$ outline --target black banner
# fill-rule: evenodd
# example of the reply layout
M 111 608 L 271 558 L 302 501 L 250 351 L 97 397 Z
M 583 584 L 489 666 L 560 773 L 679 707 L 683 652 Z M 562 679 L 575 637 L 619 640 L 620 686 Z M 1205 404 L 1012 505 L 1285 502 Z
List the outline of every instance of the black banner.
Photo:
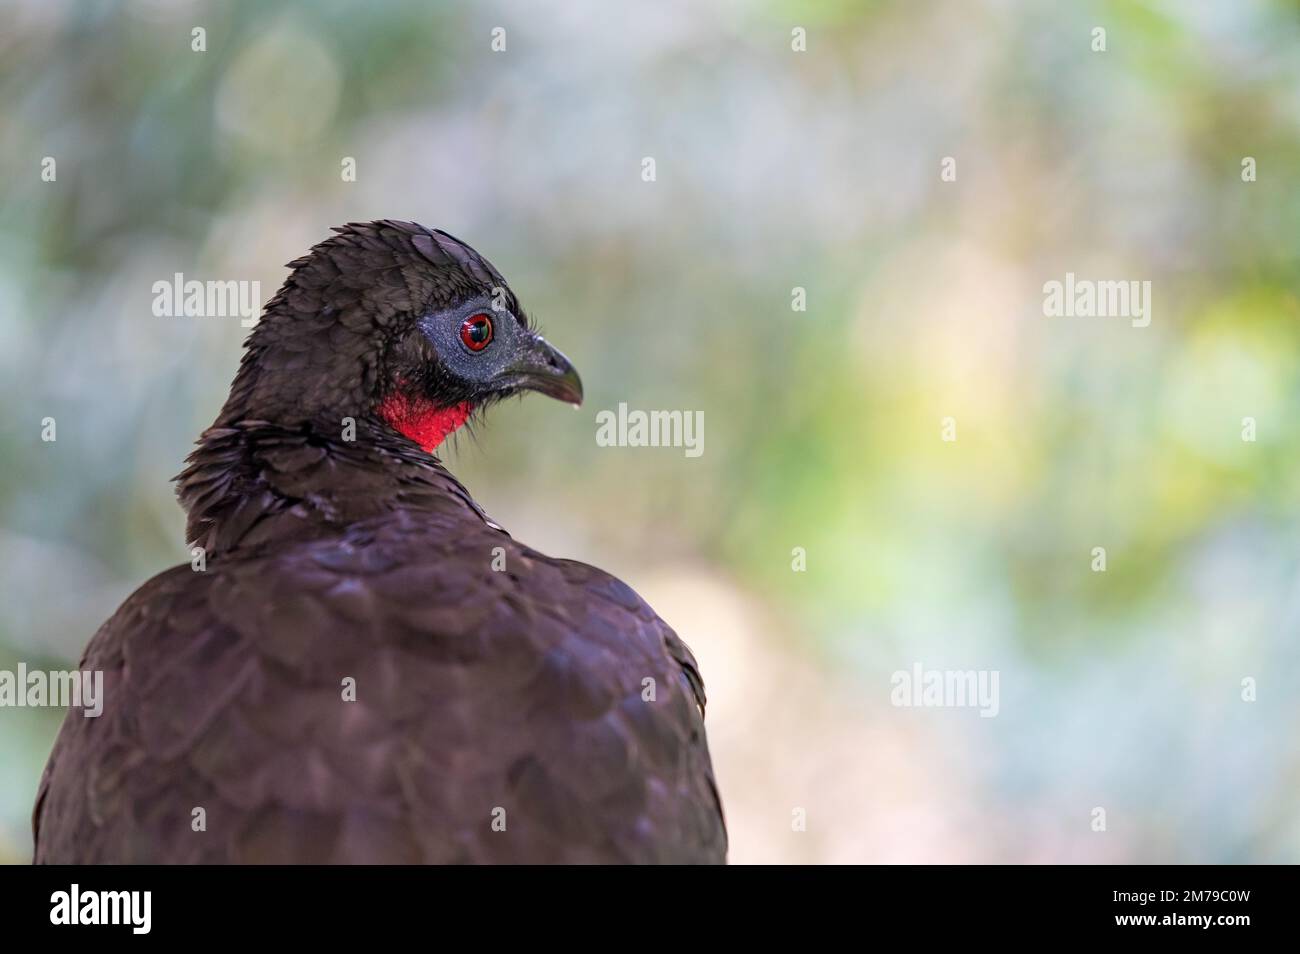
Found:
M 407 931 L 434 941 L 449 929 L 525 930 L 529 936 L 581 932 L 583 925 L 626 916 L 628 935 L 653 935 L 687 921 L 715 922 L 719 931 L 737 933 L 787 922 L 794 929 L 850 928 L 860 940 L 920 932 L 925 939 L 1112 935 L 1180 944 L 1197 937 L 1225 943 L 1275 931 L 1289 921 L 1296 878 L 1294 869 L 1254 867 L 1039 867 L 819 869 L 638 869 L 382 868 L 8 868 L 0 876 L 0 908 L 7 937 L 142 942 L 148 939 L 230 941 L 281 936 L 334 943 Z

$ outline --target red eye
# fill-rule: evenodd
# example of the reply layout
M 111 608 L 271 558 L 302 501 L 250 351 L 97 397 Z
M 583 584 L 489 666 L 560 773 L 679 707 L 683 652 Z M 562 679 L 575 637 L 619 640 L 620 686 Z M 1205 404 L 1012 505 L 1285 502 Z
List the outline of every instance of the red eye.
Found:
M 493 326 L 490 318 L 485 314 L 476 314 L 463 321 L 460 331 L 462 342 L 472 351 L 478 352 L 485 348 L 491 341 L 493 337 Z

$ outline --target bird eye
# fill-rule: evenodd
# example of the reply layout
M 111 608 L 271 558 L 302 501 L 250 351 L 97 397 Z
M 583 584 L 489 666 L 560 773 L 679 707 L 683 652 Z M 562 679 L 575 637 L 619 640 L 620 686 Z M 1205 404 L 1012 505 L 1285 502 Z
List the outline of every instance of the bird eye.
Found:
M 469 317 L 463 321 L 460 330 L 460 337 L 466 347 L 475 352 L 483 350 L 491 341 L 493 337 L 493 327 L 491 319 L 485 314 L 480 313 Z

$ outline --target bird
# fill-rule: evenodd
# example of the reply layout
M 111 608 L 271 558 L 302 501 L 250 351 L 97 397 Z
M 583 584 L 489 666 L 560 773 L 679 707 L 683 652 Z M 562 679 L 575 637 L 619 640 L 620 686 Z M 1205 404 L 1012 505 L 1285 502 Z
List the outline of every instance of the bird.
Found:
M 728 838 L 704 728 L 705 689 L 690 649 L 626 583 L 590 565 L 547 556 L 517 541 L 490 517 L 436 456 L 443 440 L 505 398 L 532 391 L 577 406 L 584 399 L 581 379 L 569 360 L 539 334 L 508 283 L 482 255 L 449 233 L 402 220 L 343 225 L 297 260 L 250 334 L 226 401 L 175 479 L 193 560 L 157 574 L 133 593 L 91 638 L 80 668 L 104 673 L 102 712 L 95 719 L 70 708 L 41 777 L 33 814 L 35 863 L 283 864 L 725 864 Z

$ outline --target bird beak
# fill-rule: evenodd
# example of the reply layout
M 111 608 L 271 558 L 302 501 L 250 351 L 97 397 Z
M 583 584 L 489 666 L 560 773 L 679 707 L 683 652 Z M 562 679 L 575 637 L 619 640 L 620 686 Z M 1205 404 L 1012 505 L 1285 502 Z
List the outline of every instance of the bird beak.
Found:
M 502 375 L 515 387 L 532 390 L 578 407 L 583 401 L 583 386 L 580 378 L 570 361 L 561 352 L 539 336 L 535 336 L 523 349 L 519 359 L 506 368 Z

